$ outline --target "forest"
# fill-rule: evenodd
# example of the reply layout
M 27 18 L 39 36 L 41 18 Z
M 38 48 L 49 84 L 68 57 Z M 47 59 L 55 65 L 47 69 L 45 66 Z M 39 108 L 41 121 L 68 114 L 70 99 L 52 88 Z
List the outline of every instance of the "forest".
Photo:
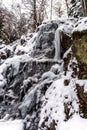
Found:
M 13 0 L 10 2 L 10 6 L 5 5 L 5 1 L 3 0 L 1 0 L 0 5 L 0 38 L 4 40 L 3 41 L 7 43 L 7 44 L 12 42 L 21 37 L 21 36 L 29 31 L 34 32 L 35 30 L 43 21 L 49 19 L 47 20 L 57 19 L 59 17 L 67 17 L 67 18 L 71 16 L 77 17 L 80 16 L 86 16 L 87 11 L 86 6 L 87 4 L 85 0 L 81 0 L 81 2 L 78 1 L 77 3 L 78 3 L 76 6 L 76 2 L 73 0 L 61 0 L 63 1 L 55 0 L 57 1 L 51 0 L 22 0 L 22 1 L 18 3 L 18 2 Z

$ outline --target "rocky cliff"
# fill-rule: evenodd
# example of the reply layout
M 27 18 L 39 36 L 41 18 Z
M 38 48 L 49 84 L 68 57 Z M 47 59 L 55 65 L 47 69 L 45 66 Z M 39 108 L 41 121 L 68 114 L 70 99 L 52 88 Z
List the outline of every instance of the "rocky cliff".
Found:
M 0 44 L 0 107 L 0 119 L 3 119 L 5 121 L 10 120 L 21 119 L 23 122 L 23 130 L 64 130 L 66 129 L 61 127 L 71 119 L 73 120 L 76 117 L 83 118 L 87 118 L 87 102 L 86 104 L 87 96 L 87 81 L 82 79 L 84 76 L 86 80 L 86 72 L 85 76 L 81 73 L 86 71 L 81 71 L 80 66 L 86 67 L 86 41 L 86 31 L 82 31 L 80 32 L 76 31 L 76 28 L 81 22 L 76 19 L 60 19 L 62 20 L 50 21 L 45 22 L 40 26 L 39 26 L 34 34 L 28 34 L 24 36 L 19 40 L 9 45 Z M 55 58 L 55 33 L 58 27 L 60 29 L 61 43 L 61 62 L 58 62 Z M 84 26 L 86 26 L 86 21 L 82 20 L 84 22 Z
M 75 28 L 73 32 L 73 50 L 75 54 L 76 58 L 77 56 L 80 71 L 79 76 L 79 78 L 83 79 L 87 79 L 87 54 L 86 56 L 87 50 L 87 21 L 86 23 L 87 19 L 87 18 L 83 18 L 85 19 L 82 19 L 77 23 Z

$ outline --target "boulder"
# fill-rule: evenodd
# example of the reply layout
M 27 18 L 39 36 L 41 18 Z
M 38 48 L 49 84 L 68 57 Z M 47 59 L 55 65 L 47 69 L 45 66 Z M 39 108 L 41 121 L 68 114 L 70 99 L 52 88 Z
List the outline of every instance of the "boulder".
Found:
M 80 31 L 82 32 L 77 31 L 79 32 L 74 32 L 73 35 L 73 51 L 78 61 L 79 68 L 80 70 L 78 75 L 80 79 L 87 79 L 87 31 L 86 30 L 84 31 Z
M 80 20 L 75 26 L 75 27 L 73 31 L 72 38 L 73 36 L 73 51 L 78 61 L 79 67 L 80 70 L 78 75 L 80 79 L 87 79 L 87 18 L 84 18 Z

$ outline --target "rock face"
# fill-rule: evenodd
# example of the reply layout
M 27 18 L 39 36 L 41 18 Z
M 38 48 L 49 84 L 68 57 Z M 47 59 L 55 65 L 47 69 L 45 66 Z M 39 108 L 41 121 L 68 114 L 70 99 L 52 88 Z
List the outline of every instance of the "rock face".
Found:
M 14 73 L 15 68 L 16 70 L 15 66 L 12 65 L 14 64 L 9 65 L 6 69 L 6 71 L 3 71 L 3 75 L 6 80 L 6 82 L 3 87 L 4 88 L 6 89 L 2 92 L 4 92 L 4 95 L 2 94 L 3 96 L 1 96 L 1 105 L 3 102 L 4 97 L 5 95 L 5 97 L 7 100 L 11 100 L 13 99 L 19 102 L 20 101 L 23 99 L 24 95 L 23 93 L 24 93 L 23 91 L 27 92 L 29 88 L 30 89 L 32 87 L 33 83 L 37 83 L 39 78 L 41 78 L 41 75 L 45 72 L 49 71 L 49 70 L 53 64 L 55 64 L 58 62 L 47 60 L 42 61 L 44 60 L 35 61 L 37 60 L 29 60 L 25 62 L 23 61 L 19 63 L 19 68 L 17 72 L 18 73 Z M 11 96 L 10 98 L 10 93 L 9 91 L 11 90 L 13 94 L 11 94 L 16 96 Z M 35 74 L 35 79 L 33 79 L 33 77 Z M 0 87 L 2 87 L 1 84 Z M 26 80 L 26 85 L 25 83 Z M 24 89 L 26 90 L 23 90 Z M 9 101 L 8 102 L 9 104 Z
M 61 20 L 55 21 L 45 22 L 39 27 L 37 29 L 38 34 L 35 43 L 36 41 L 35 45 L 33 55 L 34 58 L 38 58 L 39 59 L 43 58 L 47 59 L 48 58 L 53 59 L 55 55 L 55 33 L 57 29 L 58 28 L 62 26 L 63 26 L 61 30 L 60 28 L 61 32 L 60 34 L 61 38 L 61 56 L 62 58 L 64 54 L 67 49 L 69 49 L 70 45 L 71 47 L 72 42 L 71 38 L 71 34 L 70 34 L 73 27 L 73 22 L 76 22 L 72 20 L 74 19 L 68 19 L 67 21 L 67 19 L 63 21 Z M 68 23 L 70 22 L 71 24 Z
M 87 57 L 86 52 L 86 43 L 87 39 L 86 37 L 86 33 L 74 31 L 73 34 L 73 41 L 72 43 L 71 33 L 74 25 L 76 21 L 69 19 L 65 20 L 52 21 L 46 22 L 37 28 L 36 34 L 30 39 L 30 36 L 26 36 L 23 42 L 19 40 L 18 43 L 12 44 L 8 46 L 4 45 L 0 45 L 0 54 L 4 53 L 0 57 L 1 58 L 0 65 L 0 120 L 8 114 L 7 120 L 11 118 L 14 119 L 23 119 L 25 126 L 25 130 L 55 130 L 59 129 L 59 122 L 64 121 L 68 121 L 74 114 L 79 113 L 84 115 L 83 117 L 87 118 L 87 113 L 86 109 L 87 105 L 86 100 L 87 96 L 87 92 L 84 92 L 84 83 L 82 85 L 77 82 L 78 76 L 82 77 L 84 73 L 80 73 L 82 67 L 82 72 L 87 73 L 87 71 L 85 70 L 87 62 L 86 61 Z M 62 59 L 59 63 L 54 59 L 55 53 L 55 32 L 58 27 L 61 29 L 61 55 Z M 3 58 L 3 55 L 6 55 L 6 58 Z M 84 48 L 84 53 L 81 52 Z M 87 86 L 86 82 L 85 86 Z M 72 46 L 73 43 L 73 48 Z M 83 57 L 84 54 L 84 59 Z
M 73 49 L 78 60 L 80 72 L 79 70 L 79 78 L 83 79 L 87 79 L 87 33 L 84 34 L 84 33 L 81 34 L 78 32 L 79 37 L 78 35 L 77 37 L 74 41 L 74 45 Z
M 80 86 L 82 85 L 76 84 L 77 91 L 78 99 L 79 97 L 79 102 L 80 114 L 83 116 L 81 117 L 87 118 L 87 92 L 84 92 L 84 85 Z
M 54 58 L 55 54 L 55 42 L 54 44 L 55 36 L 55 32 L 58 27 L 58 24 L 55 22 L 51 22 L 49 23 L 45 23 L 40 27 L 37 28 L 38 34 L 37 39 L 36 37 L 36 41 L 35 48 L 33 56 L 36 57 L 40 58 L 41 60 L 42 56 L 44 58 Z
M 61 57 L 63 57 L 63 56 L 66 51 L 67 50 L 71 47 L 72 43 L 72 41 L 71 36 L 66 34 L 67 33 L 61 32 Z
M 83 32 L 78 32 L 73 34 L 74 44 L 75 50 L 76 48 L 75 53 L 80 63 L 81 62 L 83 64 L 87 64 L 87 59 L 86 61 L 87 57 L 87 54 L 86 56 L 87 50 L 87 31 L 81 31 Z
M 73 33 L 73 43 L 74 47 L 73 45 L 73 50 L 77 59 L 78 59 L 80 71 L 79 74 L 79 78 L 86 79 L 87 79 L 87 29 L 86 25 L 87 27 L 86 19 L 83 20 L 82 20 L 77 24 L 76 28 Z M 84 26 L 80 26 L 83 24 L 84 22 Z M 79 27 L 80 29 L 81 30 L 78 29 Z

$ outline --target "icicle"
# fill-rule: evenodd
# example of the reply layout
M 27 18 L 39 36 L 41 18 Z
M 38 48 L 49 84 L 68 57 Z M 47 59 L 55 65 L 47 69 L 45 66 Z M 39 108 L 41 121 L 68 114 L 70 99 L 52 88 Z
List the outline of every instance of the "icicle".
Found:
M 61 47 L 59 46 L 61 46 L 60 39 L 60 29 L 58 28 L 55 33 L 55 59 L 58 61 L 62 60 L 61 59 L 60 55 L 61 51 Z

